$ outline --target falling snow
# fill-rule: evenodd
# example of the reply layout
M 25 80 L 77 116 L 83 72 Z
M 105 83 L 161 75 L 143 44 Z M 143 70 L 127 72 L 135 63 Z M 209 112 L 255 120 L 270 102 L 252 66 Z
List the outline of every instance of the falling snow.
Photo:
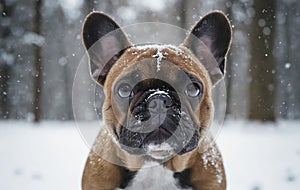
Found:
M 230 115 L 236 118 L 246 118 L 248 113 L 249 75 L 249 59 L 254 56 L 250 54 L 250 25 L 257 13 L 253 1 L 204 1 L 200 3 L 191 1 L 186 7 L 186 14 L 182 17 L 175 0 L 150 0 L 144 1 L 132 0 L 125 3 L 94 1 L 90 4 L 77 0 L 44 1 L 42 11 L 42 35 L 33 32 L 35 11 L 34 2 L 7 0 L 8 11 L 1 11 L 0 32 L 0 73 L 0 95 L 1 99 L 0 112 L 2 119 L 11 119 L 8 122 L 0 122 L 0 189 L 80 189 L 80 181 L 83 165 L 88 151 L 70 123 L 52 122 L 43 122 L 39 124 L 32 124 L 35 118 L 33 109 L 41 110 L 43 118 L 64 120 L 73 119 L 72 104 L 72 86 L 74 76 L 80 76 L 81 84 L 78 93 L 82 95 L 80 99 L 80 119 L 85 120 L 92 120 L 99 117 L 104 95 L 100 88 L 100 98 L 94 101 L 89 93 L 95 91 L 95 83 L 89 77 L 86 61 L 76 74 L 76 69 L 85 52 L 82 45 L 81 26 L 87 13 L 93 10 L 108 11 L 118 22 L 121 26 L 147 21 L 164 22 L 183 27 L 191 27 L 186 23 L 195 23 L 200 17 L 212 10 L 228 11 L 233 30 L 233 40 L 227 64 L 230 87 L 227 88 Z M 275 190 L 279 189 L 298 190 L 300 186 L 299 152 L 299 121 L 281 121 L 275 124 L 239 122 L 229 122 L 218 140 L 225 163 L 228 181 L 228 190 Z M 275 16 L 276 26 L 271 26 L 267 18 L 261 17 L 255 25 L 263 34 L 255 37 L 259 40 L 264 40 L 266 47 L 271 48 L 270 34 L 275 35 L 274 49 L 266 53 L 262 50 L 264 57 L 274 56 L 276 69 L 263 71 L 273 73 L 279 83 L 264 86 L 270 91 L 276 90 L 276 114 L 278 118 L 293 119 L 300 119 L 299 84 L 299 38 L 299 13 L 300 1 L 290 0 L 291 1 L 279 0 Z M 42 75 L 43 90 L 40 107 L 33 107 L 33 92 L 38 91 L 34 89 L 33 80 Z M 152 185 L 157 189 L 161 183 L 168 183 L 171 175 L 159 166 L 154 172 L 158 172 L 161 182 L 155 184 L 151 181 L 134 189 L 148 188 Z M 36 74 L 34 65 L 35 61 L 34 50 L 36 46 L 42 47 L 42 73 Z M 217 168 L 215 150 L 203 155 L 206 164 Z M 157 71 L 160 71 L 162 60 L 168 56 L 158 49 L 155 55 Z M 169 45 L 164 47 L 168 48 L 178 55 L 182 53 L 182 49 Z M 154 46 L 138 46 L 144 50 Z M 265 9 L 261 12 L 266 15 L 271 10 Z M 18 123 L 12 119 L 24 119 Z M 141 179 L 145 179 L 145 175 L 140 172 Z M 222 182 L 222 176 L 216 176 Z M 159 30 L 152 34 L 159 35 Z M 7 105 L 9 110 L 2 110 Z M 143 27 L 139 33 L 143 34 Z M 216 99 L 216 104 L 221 103 Z
M 286 69 L 290 69 L 291 67 L 291 63 L 285 63 L 285 67 Z

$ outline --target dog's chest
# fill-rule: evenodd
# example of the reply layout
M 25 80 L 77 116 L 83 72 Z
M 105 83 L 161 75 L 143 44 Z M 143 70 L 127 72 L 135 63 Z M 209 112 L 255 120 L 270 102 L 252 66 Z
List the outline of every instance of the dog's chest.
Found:
M 179 190 L 178 181 L 177 179 L 173 177 L 174 174 L 175 173 L 167 169 L 162 166 L 152 162 L 148 162 L 138 171 L 134 178 L 130 183 L 125 189 L 128 190 L 142 190 L 140 189 L 147 190 Z

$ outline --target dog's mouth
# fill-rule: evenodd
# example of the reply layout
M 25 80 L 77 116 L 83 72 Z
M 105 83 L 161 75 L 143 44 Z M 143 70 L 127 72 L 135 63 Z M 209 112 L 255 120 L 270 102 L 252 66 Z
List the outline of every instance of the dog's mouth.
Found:
M 165 159 L 173 155 L 177 152 L 176 151 L 177 144 L 171 141 L 173 134 L 172 132 L 162 127 L 160 127 L 150 132 L 146 133 L 133 132 L 129 130 L 125 127 L 122 127 L 121 133 L 120 144 L 122 148 L 123 149 L 128 152 L 132 154 L 141 155 L 141 154 L 149 156 L 154 159 L 159 160 Z
M 153 123 L 150 119 L 146 120 L 139 120 L 133 117 L 130 121 L 127 126 L 122 126 L 120 133 L 120 142 L 121 148 L 131 154 L 140 155 L 145 155 L 149 156 L 153 159 L 158 160 L 164 160 L 171 157 L 175 154 L 183 154 L 192 150 L 196 148 L 198 145 L 200 137 L 197 129 L 197 125 L 189 118 L 188 114 L 177 109 L 174 109 L 165 116 L 164 121 L 157 121 Z
M 175 152 L 174 148 L 176 147 L 176 139 L 174 139 L 174 135 L 179 125 L 179 113 L 175 113 L 171 110 L 172 114 L 170 113 L 160 117 L 150 115 L 148 119 L 143 119 L 132 117 L 131 118 L 127 126 L 122 126 L 120 133 L 120 143 L 123 149 L 130 153 L 135 154 L 145 154 L 157 159 L 165 157 L 171 155 Z
M 181 155 L 191 151 L 195 149 L 198 145 L 200 138 L 198 130 L 196 128 L 195 124 L 189 123 L 184 120 L 180 122 L 175 131 L 171 131 L 162 126 L 150 132 L 146 133 L 134 132 L 130 130 L 126 127 L 121 127 L 120 137 L 120 141 L 119 141 L 121 148 L 131 154 L 138 155 L 146 155 L 151 157 L 157 160 L 161 160 L 169 158 L 175 154 Z

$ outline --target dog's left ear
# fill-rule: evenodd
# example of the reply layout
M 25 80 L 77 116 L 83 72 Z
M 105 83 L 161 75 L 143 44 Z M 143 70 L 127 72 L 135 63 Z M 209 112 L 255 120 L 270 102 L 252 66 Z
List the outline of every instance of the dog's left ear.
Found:
M 205 67 L 209 74 L 213 85 L 217 84 L 218 81 L 224 76 L 226 55 L 228 51 L 231 41 L 231 37 L 232 33 L 231 28 L 229 21 L 225 15 L 221 12 L 217 11 L 210 13 L 204 17 L 195 25 L 190 33 L 185 40 L 183 45 L 190 49 L 196 56 Z M 208 50 L 212 56 L 208 56 Z
M 120 28 L 118 24 L 111 18 L 104 13 L 96 12 L 92 12 L 86 17 L 83 28 L 83 41 L 86 48 L 88 52 L 90 61 L 90 71 L 93 79 L 101 85 L 104 85 L 105 80 L 107 75 L 109 71 L 113 65 L 127 48 L 132 45 L 131 43 L 125 34 Z

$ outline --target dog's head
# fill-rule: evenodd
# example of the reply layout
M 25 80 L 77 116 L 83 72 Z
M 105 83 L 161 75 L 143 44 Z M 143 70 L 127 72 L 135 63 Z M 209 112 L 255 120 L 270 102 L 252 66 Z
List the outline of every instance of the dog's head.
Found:
M 225 15 L 219 12 L 212 12 L 200 20 L 194 27 L 183 43 L 178 47 L 167 45 L 133 45 L 117 24 L 105 14 L 94 12 L 87 16 L 83 29 L 84 44 L 88 52 L 90 60 L 90 71 L 93 78 L 98 84 L 103 86 L 105 97 L 103 109 L 103 116 L 105 125 L 122 149 L 132 154 L 145 154 L 158 159 L 167 157 L 174 154 L 183 154 L 194 150 L 199 144 L 201 136 L 205 135 L 213 117 L 213 105 L 211 93 L 212 86 L 224 77 L 225 59 L 231 40 L 231 27 Z

